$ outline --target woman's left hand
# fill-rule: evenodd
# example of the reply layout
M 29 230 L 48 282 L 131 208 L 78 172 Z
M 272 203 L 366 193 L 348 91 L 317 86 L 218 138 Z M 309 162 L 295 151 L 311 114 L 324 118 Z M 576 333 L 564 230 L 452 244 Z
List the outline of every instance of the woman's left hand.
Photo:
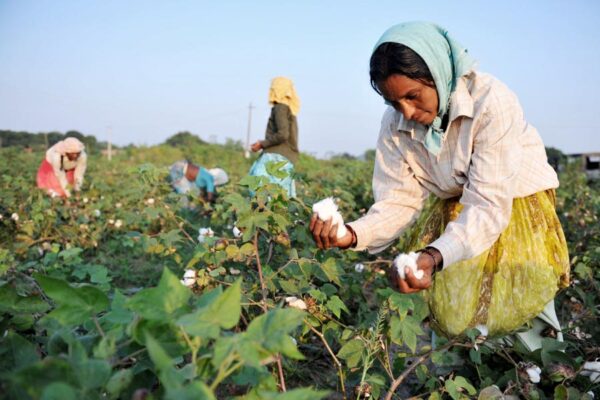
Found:
M 415 293 L 430 287 L 432 283 L 432 278 L 435 267 L 434 262 L 430 256 L 421 252 L 416 262 L 418 270 L 424 270 L 424 274 L 421 279 L 417 279 L 410 268 L 405 268 L 405 279 L 400 278 L 395 267 L 390 268 L 390 272 L 389 275 L 391 283 L 394 288 L 402 293 L 408 294 L 411 293 Z

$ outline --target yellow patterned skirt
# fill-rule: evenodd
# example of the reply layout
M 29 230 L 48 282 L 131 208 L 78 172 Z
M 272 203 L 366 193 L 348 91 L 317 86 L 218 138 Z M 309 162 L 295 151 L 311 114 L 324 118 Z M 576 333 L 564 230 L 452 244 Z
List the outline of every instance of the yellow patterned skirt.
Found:
M 465 330 L 481 324 L 487 326 L 490 337 L 498 337 L 513 332 L 538 315 L 547 303 L 553 299 L 557 291 L 569 284 L 569 262 L 568 251 L 563 231 L 555 211 L 555 190 L 545 190 L 523 198 L 514 198 L 511 218 L 508 226 L 491 248 L 476 257 L 453 264 L 436 274 L 432 286 L 425 294 L 429 303 L 434 329 L 440 334 L 449 337 L 462 334 Z M 408 239 L 408 249 L 420 249 L 442 234 L 448 222 L 455 220 L 462 208 L 458 198 L 445 200 L 437 199 L 421 214 Z

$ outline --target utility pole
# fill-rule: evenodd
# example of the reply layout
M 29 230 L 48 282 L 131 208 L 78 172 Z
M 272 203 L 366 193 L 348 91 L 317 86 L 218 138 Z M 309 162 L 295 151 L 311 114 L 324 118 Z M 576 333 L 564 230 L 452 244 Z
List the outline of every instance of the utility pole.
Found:
M 251 127 L 252 113 L 252 109 L 255 108 L 252 104 L 251 102 L 249 105 L 248 123 L 247 130 L 246 147 L 245 154 L 245 158 L 250 158 L 250 141 Z
M 107 134 L 108 138 L 107 143 L 107 153 L 108 161 L 110 162 L 112 158 L 112 153 L 111 134 L 111 130 L 112 130 L 111 126 L 108 126 L 107 128 L 108 132 Z

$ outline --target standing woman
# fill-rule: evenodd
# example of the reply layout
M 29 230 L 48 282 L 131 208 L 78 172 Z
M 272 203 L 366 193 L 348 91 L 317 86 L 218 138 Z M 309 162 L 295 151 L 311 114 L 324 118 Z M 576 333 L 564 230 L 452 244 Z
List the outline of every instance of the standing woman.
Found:
M 426 290 L 434 329 L 447 337 L 458 335 L 476 326 L 488 331 L 490 336 L 501 336 L 513 332 L 537 316 L 557 330 L 561 330 L 552 304 L 556 292 L 569 284 L 569 260 L 564 235 L 555 211 L 555 189 L 558 185 L 557 175 L 548 163 L 543 143 L 536 129 L 527 122 L 515 94 L 493 76 L 478 71 L 467 51 L 451 38 L 445 30 L 435 24 L 414 22 L 397 25 L 386 31 L 376 45 L 370 61 L 371 84 L 390 106 L 384 113 L 377 146 L 373 183 L 375 203 L 364 217 L 348 224 L 349 233 L 341 239 L 336 238 L 336 227 L 313 216 L 310 227 L 319 248 L 340 247 L 379 252 L 391 244 L 409 227 L 413 227 L 409 251 L 421 249 L 416 264 L 425 274 L 419 281 L 409 269 L 405 279 L 400 279 L 394 268 L 391 274 L 392 285 L 405 294 Z M 532 350 L 540 346 L 543 323 L 536 319 L 531 330 L 516 335 Z M 425 213 L 421 213 L 430 194 L 435 196 Z
M 46 155 L 39 168 L 37 175 L 37 187 L 43 189 L 53 197 L 58 197 L 69 198 L 71 195 L 68 185 L 71 185 L 74 191 L 78 192 L 81 188 L 87 164 L 87 157 L 84 144 L 75 137 L 69 137 L 54 144 L 51 148 L 47 150 Z
M 272 81 L 269 93 L 269 102 L 272 106 L 271 114 L 267 126 L 264 140 L 255 142 L 250 148 L 254 152 L 263 151 L 258 160 L 252 165 L 249 174 L 253 176 L 266 176 L 270 182 L 278 184 L 287 190 L 289 197 L 295 197 L 296 193 L 294 181 L 292 177 L 294 166 L 299 157 L 297 115 L 300 108 L 300 100 L 297 95 L 293 84 L 290 79 L 282 77 L 276 77 Z M 289 174 L 286 178 L 281 179 L 271 175 L 267 171 L 266 167 L 269 162 L 288 162 L 281 169 Z

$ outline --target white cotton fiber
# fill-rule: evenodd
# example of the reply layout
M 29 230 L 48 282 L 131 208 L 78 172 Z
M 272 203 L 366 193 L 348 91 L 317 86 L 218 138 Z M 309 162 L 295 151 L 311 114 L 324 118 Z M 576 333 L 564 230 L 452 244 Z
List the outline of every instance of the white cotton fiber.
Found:
M 398 274 L 401 279 L 405 279 L 405 268 L 408 267 L 413 271 L 414 275 L 417 279 L 422 279 L 424 275 L 424 271 L 417 269 L 416 261 L 418 257 L 418 253 L 412 252 L 407 254 L 403 253 L 397 256 L 394 261 L 394 266 L 397 270 Z
M 338 225 L 337 238 L 343 238 L 347 233 L 347 229 L 344 224 L 343 218 L 339 212 L 334 200 L 333 197 L 329 197 L 322 200 L 314 204 L 312 209 L 314 213 L 316 213 L 318 217 L 322 221 L 327 221 L 332 218 L 332 225 Z

